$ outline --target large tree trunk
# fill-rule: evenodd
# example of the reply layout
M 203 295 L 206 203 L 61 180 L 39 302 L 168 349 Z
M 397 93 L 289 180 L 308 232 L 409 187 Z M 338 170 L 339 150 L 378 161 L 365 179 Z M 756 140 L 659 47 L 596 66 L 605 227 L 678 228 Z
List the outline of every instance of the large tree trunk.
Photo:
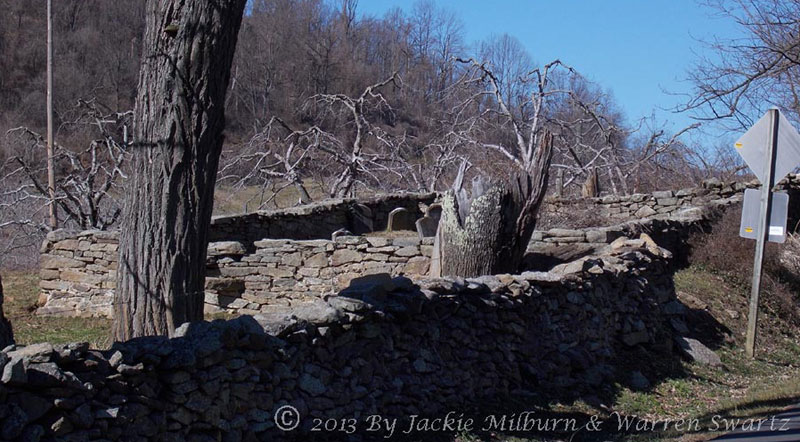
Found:
M 3 291 L 2 278 L 0 278 L 0 349 L 4 348 L 9 345 L 14 344 L 13 331 L 11 325 L 4 315 L 3 307 L 4 297 Z
M 143 54 L 134 117 L 131 175 L 126 183 L 128 192 L 123 210 L 120 243 L 120 257 L 114 306 L 113 337 L 119 341 L 146 335 L 171 334 L 180 323 L 202 319 L 206 252 L 216 175 L 223 139 L 225 96 L 229 81 L 229 74 L 246 0 L 152 0 L 148 2 Z
M 463 188 L 463 171 L 459 173 L 453 190 L 446 193 L 442 202 L 442 213 L 435 242 L 431 276 L 456 276 L 467 277 L 503 273 L 515 273 L 519 270 L 535 226 L 537 214 L 547 188 L 548 172 L 552 156 L 552 137 L 547 133 L 542 139 L 529 169 L 513 174 L 508 182 L 495 182 L 485 187 L 480 179 L 474 180 L 470 198 Z

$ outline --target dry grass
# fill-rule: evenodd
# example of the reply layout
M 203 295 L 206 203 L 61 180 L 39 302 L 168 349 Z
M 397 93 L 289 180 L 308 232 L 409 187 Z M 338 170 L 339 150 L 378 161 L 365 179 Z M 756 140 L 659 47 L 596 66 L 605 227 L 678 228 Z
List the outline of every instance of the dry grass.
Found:
M 231 215 L 251 212 L 262 209 L 266 210 L 292 207 L 297 205 L 300 193 L 292 186 L 284 188 L 274 195 L 273 189 L 259 186 L 249 186 L 241 188 L 233 188 L 219 184 L 215 189 L 215 196 L 214 215 Z M 316 183 L 307 179 L 305 183 L 306 188 L 313 200 L 321 200 L 327 197 L 326 190 Z

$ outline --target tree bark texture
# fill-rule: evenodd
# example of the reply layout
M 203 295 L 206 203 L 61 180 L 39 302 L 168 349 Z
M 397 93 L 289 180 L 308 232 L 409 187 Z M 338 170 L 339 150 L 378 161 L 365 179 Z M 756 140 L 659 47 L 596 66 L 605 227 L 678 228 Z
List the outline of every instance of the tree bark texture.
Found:
M 131 169 L 121 225 L 120 256 L 115 297 L 113 334 L 116 340 L 126 340 L 138 336 L 171 334 L 182 322 L 202 320 L 206 253 L 215 181 L 223 140 L 225 94 L 229 83 L 230 69 L 246 0 L 150 0 L 147 5 L 146 26 L 134 117 Z
M 593 168 L 588 174 L 587 178 L 583 185 L 582 190 L 582 197 L 587 198 L 591 198 L 598 197 L 600 192 L 599 183 L 599 178 L 597 172 L 597 170 Z
M 14 344 L 13 331 L 11 325 L 4 315 L 3 306 L 4 298 L 2 282 L 2 278 L 0 278 L 0 349 L 1 349 L 9 345 Z
M 518 171 L 506 182 L 495 182 L 484 189 L 473 182 L 473 196 L 468 199 L 460 183 L 443 197 L 441 217 L 434 247 L 434 256 L 431 268 L 431 276 L 454 276 L 467 277 L 503 273 L 516 273 L 519 269 L 535 227 L 537 214 L 547 188 L 548 171 L 552 156 L 552 137 L 547 133 L 538 146 L 535 157 L 526 170 Z

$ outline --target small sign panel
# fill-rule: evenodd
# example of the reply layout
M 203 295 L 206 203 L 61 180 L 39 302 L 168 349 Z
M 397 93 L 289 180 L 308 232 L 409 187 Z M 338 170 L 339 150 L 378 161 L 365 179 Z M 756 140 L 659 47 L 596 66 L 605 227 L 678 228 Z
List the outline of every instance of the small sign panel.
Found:
M 767 174 L 767 152 L 772 144 L 771 136 L 771 119 L 768 112 L 743 135 L 734 145 L 736 151 L 744 160 L 759 180 L 763 184 Z M 778 112 L 779 118 L 779 127 L 778 131 L 776 167 L 774 174 L 774 183 L 778 183 L 788 174 L 796 169 L 800 163 L 800 135 L 782 113 Z
M 758 226 L 760 207 L 760 190 L 756 189 L 745 189 L 740 230 L 739 235 L 744 238 L 757 239 L 758 233 Z M 783 243 L 786 239 L 786 231 L 789 195 L 785 193 L 773 193 L 772 204 L 770 213 L 769 242 Z

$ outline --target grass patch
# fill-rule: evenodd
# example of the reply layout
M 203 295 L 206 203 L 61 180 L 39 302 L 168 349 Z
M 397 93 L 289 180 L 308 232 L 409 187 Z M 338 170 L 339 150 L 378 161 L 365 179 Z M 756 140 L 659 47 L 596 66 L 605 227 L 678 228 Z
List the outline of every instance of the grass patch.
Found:
M 44 317 L 36 315 L 34 311 L 37 303 L 39 291 L 39 278 L 37 274 L 18 272 L 10 272 L 3 275 L 4 297 L 4 311 L 12 326 L 17 344 L 24 345 L 40 342 L 49 342 L 55 344 L 74 342 L 89 342 L 93 348 L 107 348 L 110 344 L 110 330 L 111 320 L 103 318 Z
M 3 310 L 12 326 L 16 343 L 20 345 L 27 345 L 40 342 L 49 342 L 55 344 L 60 344 L 74 342 L 88 342 L 92 348 L 105 349 L 111 346 L 111 319 L 102 317 L 70 317 L 40 316 L 35 314 L 39 292 L 39 278 L 38 274 L 27 272 L 9 272 L 3 274 L 4 298 Z M 222 319 L 226 320 L 234 318 L 238 315 L 224 313 L 205 314 L 205 320 Z
M 231 187 L 224 185 L 216 185 L 213 215 L 232 215 L 253 212 L 259 210 L 270 210 L 297 206 L 301 193 L 293 186 L 279 188 L 258 186 Z M 304 185 L 313 201 L 320 201 L 329 197 L 327 190 L 321 184 L 310 179 L 305 179 Z
M 622 413 L 643 416 L 649 419 L 699 419 L 701 432 L 683 433 L 672 431 L 649 435 L 647 440 L 675 440 L 684 441 L 705 440 L 723 432 L 707 431 L 715 428 L 714 417 L 728 419 L 765 418 L 796 402 L 800 394 L 800 385 L 795 381 L 800 374 L 800 347 L 797 338 L 800 325 L 784 320 L 769 312 L 763 312 L 760 318 L 759 336 L 756 360 L 747 359 L 743 349 L 747 319 L 747 301 L 750 287 L 730 283 L 728 279 L 699 266 L 692 266 L 675 274 L 675 284 L 679 299 L 690 308 L 708 315 L 729 331 L 716 351 L 723 363 L 722 368 L 682 362 L 683 376 L 665 379 L 646 392 L 633 392 L 624 388 L 613 408 Z M 789 336 L 784 333 L 787 329 L 796 331 Z

